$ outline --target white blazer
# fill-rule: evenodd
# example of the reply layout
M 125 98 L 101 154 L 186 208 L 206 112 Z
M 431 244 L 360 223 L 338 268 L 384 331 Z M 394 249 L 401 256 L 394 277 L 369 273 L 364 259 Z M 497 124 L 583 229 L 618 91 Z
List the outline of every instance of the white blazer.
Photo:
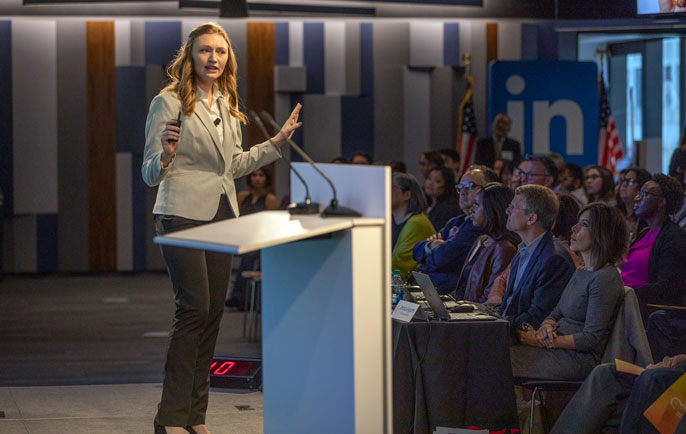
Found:
M 239 120 L 231 116 L 224 96 L 217 99 L 222 116 L 223 134 L 223 143 L 219 143 L 219 137 L 215 126 L 207 113 L 196 105 L 196 111 L 189 117 L 182 116 L 181 136 L 174 161 L 166 168 L 162 168 L 161 161 L 162 148 L 161 137 L 168 121 L 176 118 L 182 107 L 176 93 L 168 91 L 157 96 L 152 100 L 146 122 L 146 140 L 141 174 L 147 186 L 159 186 L 153 214 L 174 215 L 194 220 L 209 221 L 214 217 L 218 208 L 220 196 L 226 193 L 235 216 L 239 216 L 234 180 L 278 159 L 282 155 L 269 141 L 253 146 L 248 152 L 242 149 L 242 137 Z

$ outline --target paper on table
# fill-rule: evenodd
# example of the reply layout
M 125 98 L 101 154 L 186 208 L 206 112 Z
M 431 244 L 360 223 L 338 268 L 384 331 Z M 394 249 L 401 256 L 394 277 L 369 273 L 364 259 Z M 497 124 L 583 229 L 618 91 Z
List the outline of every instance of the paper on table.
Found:
M 625 361 L 617 359 L 615 359 L 616 369 L 618 372 L 622 372 L 634 375 L 640 375 L 645 369 L 641 367 Z

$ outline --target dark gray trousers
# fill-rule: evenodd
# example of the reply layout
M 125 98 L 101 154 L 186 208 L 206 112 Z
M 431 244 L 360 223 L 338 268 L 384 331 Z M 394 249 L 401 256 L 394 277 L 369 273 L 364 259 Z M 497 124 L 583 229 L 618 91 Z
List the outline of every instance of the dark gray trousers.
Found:
M 156 417 L 157 424 L 164 426 L 191 426 L 205 423 L 210 381 L 209 370 L 213 357 L 231 272 L 232 255 L 207 251 L 169 246 L 161 246 L 162 254 L 167 267 L 174 291 L 176 309 L 170 333 L 165 366 L 162 396 Z M 210 222 L 197 221 L 175 216 L 155 215 L 156 232 L 160 235 L 234 217 L 226 196 L 222 196 L 216 215 Z

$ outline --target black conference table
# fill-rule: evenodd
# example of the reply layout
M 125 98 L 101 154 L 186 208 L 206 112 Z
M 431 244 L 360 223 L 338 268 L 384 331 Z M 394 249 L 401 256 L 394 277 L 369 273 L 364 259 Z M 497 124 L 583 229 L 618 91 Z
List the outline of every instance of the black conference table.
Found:
M 517 414 L 509 354 L 509 323 L 503 320 L 491 321 L 446 322 L 432 321 L 430 326 L 425 322 L 404 323 L 393 320 L 393 413 L 394 433 L 430 434 L 439 426 L 458 428 L 474 426 L 493 431 L 498 431 L 508 428 L 518 428 Z

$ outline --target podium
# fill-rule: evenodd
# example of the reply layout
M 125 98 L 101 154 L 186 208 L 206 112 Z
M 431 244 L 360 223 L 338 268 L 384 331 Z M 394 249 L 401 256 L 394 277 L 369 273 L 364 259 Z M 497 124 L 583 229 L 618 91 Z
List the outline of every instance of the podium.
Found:
M 322 164 L 319 168 L 331 178 L 337 190 L 339 203 L 359 211 L 364 217 L 322 218 L 318 215 L 291 216 L 285 211 L 267 211 L 202 226 L 155 238 L 155 243 L 240 254 L 261 249 L 262 287 L 262 333 L 264 433 L 371 433 L 392 433 L 392 377 L 390 284 L 391 266 L 390 167 Z M 329 185 L 307 164 L 293 163 L 307 182 L 312 200 L 326 207 L 333 196 Z M 302 201 L 305 196 L 304 186 L 291 174 L 291 201 Z

